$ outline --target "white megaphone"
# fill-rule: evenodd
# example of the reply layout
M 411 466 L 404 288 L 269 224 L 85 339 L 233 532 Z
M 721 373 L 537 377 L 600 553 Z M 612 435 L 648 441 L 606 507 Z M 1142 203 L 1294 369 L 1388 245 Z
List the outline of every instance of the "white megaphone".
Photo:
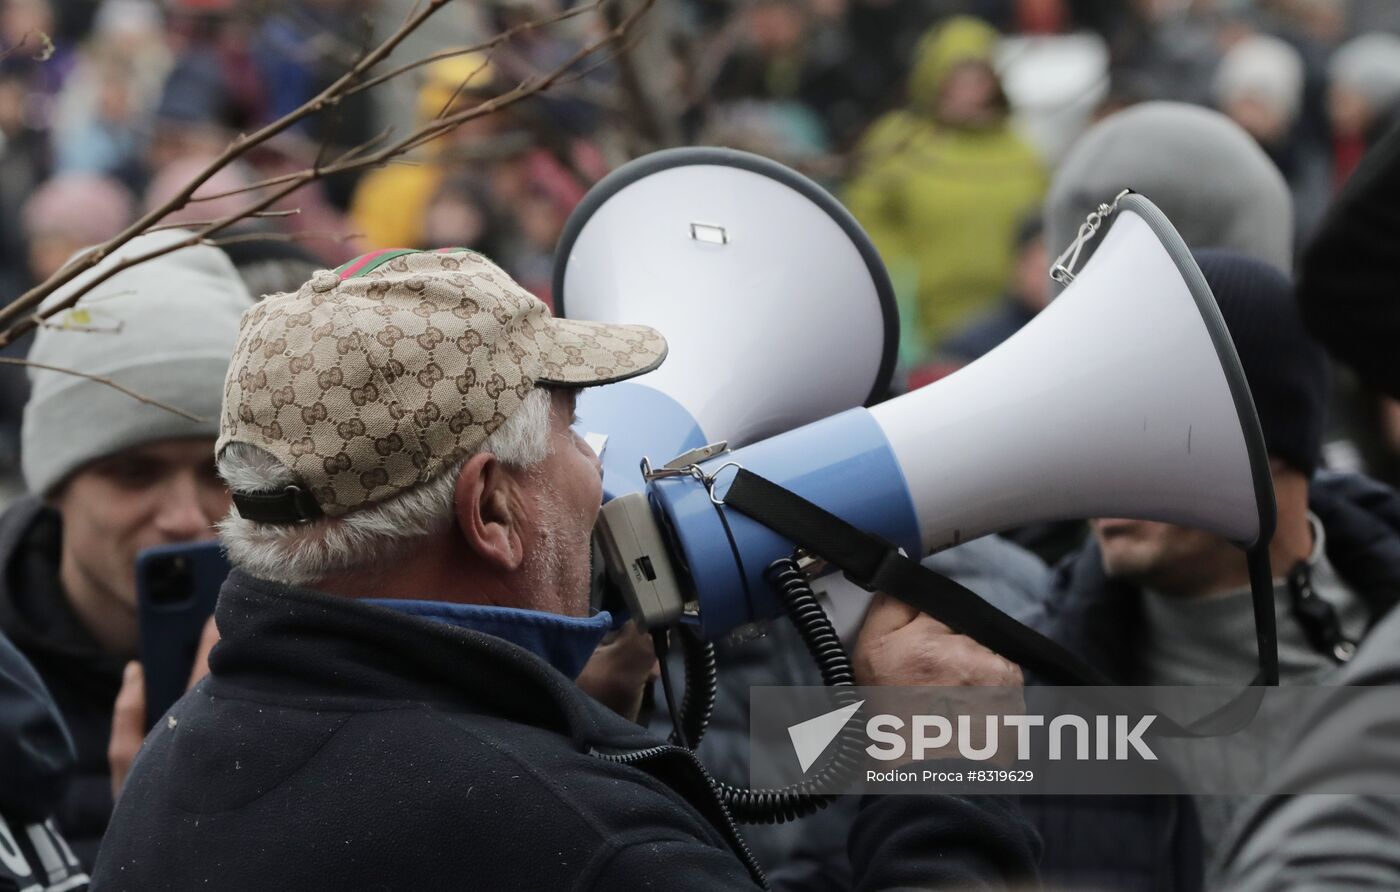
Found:
M 553 290 L 557 313 L 568 318 L 647 324 L 663 332 L 669 344 L 668 359 L 659 369 L 630 381 L 584 392 L 578 403 L 579 428 L 603 455 L 605 498 L 643 489 L 639 465 L 644 456 L 667 459 L 719 441 L 738 447 L 869 402 L 885 394 L 895 362 L 898 337 L 897 308 L 886 271 L 864 231 L 831 195 L 797 172 L 757 155 L 721 148 L 685 148 L 657 152 L 624 165 L 593 187 L 567 222 L 556 256 Z
M 611 575 L 644 623 L 653 627 L 688 618 L 711 640 L 740 625 L 777 615 L 782 607 L 763 576 L 770 563 L 793 552 L 793 543 L 724 502 L 739 467 L 773 482 L 916 558 L 986 534 L 1040 521 L 1108 516 L 1158 520 L 1212 531 L 1247 547 L 1273 535 L 1273 490 L 1261 430 L 1239 360 L 1208 286 L 1183 241 L 1157 207 L 1140 195 L 1121 196 L 1097 251 L 1065 292 L 1023 329 L 987 356 L 935 384 L 873 407 L 854 409 L 741 449 L 657 473 L 642 492 L 605 504 L 599 530 Z

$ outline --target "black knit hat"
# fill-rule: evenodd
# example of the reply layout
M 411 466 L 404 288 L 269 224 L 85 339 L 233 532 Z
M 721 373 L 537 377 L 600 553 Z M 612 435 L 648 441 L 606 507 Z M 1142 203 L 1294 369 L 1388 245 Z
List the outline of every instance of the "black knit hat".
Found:
M 1289 279 L 1271 265 L 1236 252 L 1220 249 L 1202 249 L 1192 252 L 1215 297 L 1237 351 L 1258 412 L 1268 453 L 1310 477 L 1318 466 L 1326 421 L 1329 368 L 1324 349 L 1310 337 L 1303 325 Z

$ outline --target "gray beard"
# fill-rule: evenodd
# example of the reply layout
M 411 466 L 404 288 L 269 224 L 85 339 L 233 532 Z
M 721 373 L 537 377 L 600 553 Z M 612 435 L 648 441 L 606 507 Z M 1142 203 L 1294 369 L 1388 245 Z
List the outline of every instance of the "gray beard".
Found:
M 591 543 L 587 535 L 579 542 L 568 541 L 565 532 L 570 526 L 559 503 L 537 495 L 535 504 L 538 527 L 538 547 L 526 556 L 523 570 L 527 581 L 541 609 L 565 615 L 586 615 L 589 608 Z

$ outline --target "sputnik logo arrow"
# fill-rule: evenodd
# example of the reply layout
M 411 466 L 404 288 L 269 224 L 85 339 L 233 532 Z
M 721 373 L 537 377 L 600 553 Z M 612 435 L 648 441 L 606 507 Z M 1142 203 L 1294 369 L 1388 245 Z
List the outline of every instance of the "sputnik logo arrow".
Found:
M 865 701 L 863 700 L 788 727 L 788 731 L 801 767 L 804 773 L 811 767 L 840 733 L 852 716 L 858 711 Z

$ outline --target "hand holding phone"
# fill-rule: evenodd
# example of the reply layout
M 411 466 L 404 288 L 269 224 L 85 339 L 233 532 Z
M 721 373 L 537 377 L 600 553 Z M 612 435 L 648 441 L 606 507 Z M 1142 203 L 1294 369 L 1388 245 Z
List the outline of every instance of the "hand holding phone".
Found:
M 146 710 L 145 729 L 149 729 L 187 690 L 207 621 L 212 616 L 219 590 L 229 571 L 227 559 L 216 541 L 155 547 L 138 554 L 136 571 L 140 636 L 140 657 L 144 679 Z

